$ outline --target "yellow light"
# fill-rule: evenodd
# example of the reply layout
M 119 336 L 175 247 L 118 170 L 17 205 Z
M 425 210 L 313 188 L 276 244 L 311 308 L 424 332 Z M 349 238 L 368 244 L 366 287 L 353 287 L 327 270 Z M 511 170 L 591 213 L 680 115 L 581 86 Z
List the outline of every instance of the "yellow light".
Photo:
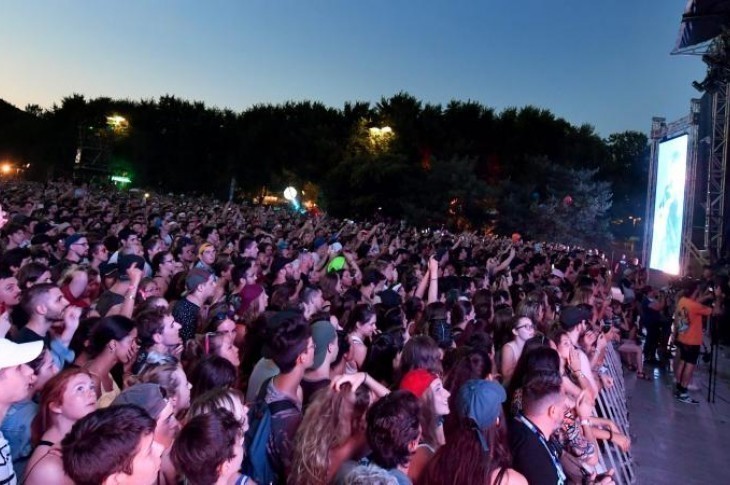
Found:
M 4 174 L 8 174 L 11 172 L 12 168 L 10 164 L 8 163 L 3 163 L 0 169 Z

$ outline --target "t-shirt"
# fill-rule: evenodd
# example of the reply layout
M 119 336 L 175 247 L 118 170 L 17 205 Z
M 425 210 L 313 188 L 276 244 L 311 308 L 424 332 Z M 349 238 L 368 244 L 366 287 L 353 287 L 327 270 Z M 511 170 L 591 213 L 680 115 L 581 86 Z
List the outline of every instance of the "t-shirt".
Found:
M 303 403 L 303 407 L 306 409 L 312 400 L 315 393 L 321 389 L 329 387 L 331 380 L 327 378 L 326 379 L 314 380 L 310 381 L 310 380 L 303 379 L 300 384 L 302 391 Z
M 523 423 L 516 418 L 510 422 L 508 435 L 513 458 L 512 468 L 524 475 L 530 485 L 555 485 L 560 483 L 558 471 L 549 453 L 536 433 L 531 430 Z
M 186 342 L 194 337 L 197 329 L 200 312 L 200 307 L 194 303 L 190 302 L 187 298 L 183 298 L 176 303 L 172 311 L 172 314 L 177 322 L 181 324 L 180 334 L 181 338 Z
M 0 485 L 17 485 L 17 478 L 13 466 L 10 447 L 7 441 L 0 431 Z
M 686 313 L 689 324 L 689 328 L 684 332 L 678 333 L 678 341 L 687 345 L 701 345 L 703 340 L 702 335 L 702 316 L 709 316 L 712 312 L 712 308 L 707 307 L 687 297 L 681 297 L 677 304 L 677 311 Z

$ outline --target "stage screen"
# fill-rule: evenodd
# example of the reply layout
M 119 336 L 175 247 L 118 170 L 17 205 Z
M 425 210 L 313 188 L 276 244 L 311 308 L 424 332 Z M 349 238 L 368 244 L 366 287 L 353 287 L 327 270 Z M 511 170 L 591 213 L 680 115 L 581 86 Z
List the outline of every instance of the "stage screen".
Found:
M 685 189 L 686 164 L 688 143 L 688 135 L 683 135 L 676 138 L 660 143 L 658 150 L 657 175 L 651 251 L 649 267 L 676 276 L 680 271 L 680 259 Z

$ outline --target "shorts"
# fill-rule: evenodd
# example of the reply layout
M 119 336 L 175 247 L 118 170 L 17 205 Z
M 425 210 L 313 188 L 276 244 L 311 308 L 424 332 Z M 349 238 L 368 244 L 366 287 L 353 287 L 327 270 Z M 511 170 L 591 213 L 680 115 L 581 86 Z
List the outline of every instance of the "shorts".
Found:
M 690 345 L 679 342 L 675 342 L 679 350 L 680 359 L 685 362 L 691 364 L 696 364 L 698 360 L 700 352 L 700 345 Z

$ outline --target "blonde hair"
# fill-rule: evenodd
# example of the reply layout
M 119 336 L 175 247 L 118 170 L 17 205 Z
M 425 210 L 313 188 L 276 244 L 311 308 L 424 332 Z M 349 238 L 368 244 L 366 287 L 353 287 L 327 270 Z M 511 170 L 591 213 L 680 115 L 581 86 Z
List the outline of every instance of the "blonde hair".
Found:
M 370 404 L 370 390 L 365 386 L 361 386 L 355 391 L 353 400 L 351 384 L 343 384 L 339 392 L 329 388 L 318 392 L 309 406 L 295 437 L 291 470 L 288 481 L 289 485 L 306 485 L 314 483 L 327 483 L 331 451 L 344 445 L 350 437 L 365 432 L 365 414 Z

